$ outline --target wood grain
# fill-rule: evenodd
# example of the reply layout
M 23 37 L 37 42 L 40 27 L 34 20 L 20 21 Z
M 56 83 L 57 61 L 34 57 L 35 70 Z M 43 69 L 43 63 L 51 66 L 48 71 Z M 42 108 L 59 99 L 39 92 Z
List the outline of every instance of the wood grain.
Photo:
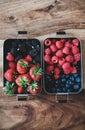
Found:
M 0 0 L 0 31 L 1 29 L 0 35 L 0 39 L 3 39 L 16 37 L 16 32 L 19 30 L 27 30 L 29 33 L 30 37 L 40 36 L 43 35 L 53 33 L 56 31 L 62 30 L 75 29 L 84 29 L 85 27 L 85 0 L 63 0 L 24 0 Z

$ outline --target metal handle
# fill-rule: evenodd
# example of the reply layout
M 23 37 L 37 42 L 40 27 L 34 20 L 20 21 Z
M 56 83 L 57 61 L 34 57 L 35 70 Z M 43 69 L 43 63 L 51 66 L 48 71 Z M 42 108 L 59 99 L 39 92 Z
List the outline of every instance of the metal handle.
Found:
M 27 36 L 28 32 L 26 31 L 18 31 L 17 34 L 17 38 L 23 38 L 21 37 L 25 38 L 28 38 L 28 34 Z
M 67 103 L 69 100 L 69 94 L 67 93 L 59 93 L 55 95 L 55 99 L 56 103 Z

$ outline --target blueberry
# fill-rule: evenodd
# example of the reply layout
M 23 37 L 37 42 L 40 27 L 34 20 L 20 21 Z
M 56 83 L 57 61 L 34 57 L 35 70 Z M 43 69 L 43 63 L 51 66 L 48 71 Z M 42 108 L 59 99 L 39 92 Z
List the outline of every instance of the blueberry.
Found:
M 74 81 L 75 80 L 73 76 L 69 78 L 71 79 L 69 80 Z
M 76 90 L 77 89 L 79 89 L 79 85 L 77 84 L 76 84 L 72 87 Z
M 65 82 L 67 80 L 64 78 L 60 80 L 63 82 Z
M 76 77 L 79 75 L 77 74 L 72 75 L 75 77 Z
M 71 86 L 68 84 L 66 84 L 66 88 L 69 88 Z
M 69 78 L 69 75 L 64 76 L 67 78 Z
M 77 83 L 81 82 L 81 78 L 79 77 L 77 77 L 76 80 Z
M 72 83 L 71 79 L 70 81 L 69 79 L 66 83 L 69 85 L 73 84 Z

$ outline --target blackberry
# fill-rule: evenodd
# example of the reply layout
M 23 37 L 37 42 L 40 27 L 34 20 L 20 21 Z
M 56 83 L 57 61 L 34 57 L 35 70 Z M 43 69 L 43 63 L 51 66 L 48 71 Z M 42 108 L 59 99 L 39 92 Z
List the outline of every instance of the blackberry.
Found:
M 37 56 L 38 53 L 36 49 L 33 49 L 29 51 L 29 55 L 31 55 L 33 57 Z
M 19 61 L 18 60 L 23 58 L 23 56 L 19 55 L 15 58 L 15 62 Z

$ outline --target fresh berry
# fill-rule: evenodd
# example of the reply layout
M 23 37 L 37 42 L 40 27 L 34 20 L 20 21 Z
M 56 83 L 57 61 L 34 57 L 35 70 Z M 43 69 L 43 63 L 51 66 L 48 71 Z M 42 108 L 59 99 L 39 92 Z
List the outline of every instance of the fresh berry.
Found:
M 16 66 L 17 65 L 13 62 L 11 61 L 8 63 L 9 67 L 14 69 Z
M 24 88 L 19 86 L 18 85 L 18 90 L 17 88 L 18 94 L 22 94 L 24 90 Z
M 60 58 L 59 61 L 59 66 L 62 66 L 65 62 L 65 58 Z
M 66 40 L 64 39 L 59 40 L 63 43 L 65 43 Z
M 72 48 L 72 52 L 73 54 L 77 54 L 79 51 L 78 47 L 77 46 L 73 46 Z
M 59 76 L 60 73 L 60 69 L 59 68 L 55 68 L 54 70 L 54 74 L 58 74 Z
M 25 61 L 26 59 L 29 63 L 30 62 L 32 61 L 32 57 L 29 55 L 28 54 L 25 58 Z
M 56 56 L 59 57 L 63 57 L 63 53 L 62 50 L 58 50 L 56 53 Z
M 48 63 L 52 60 L 51 59 L 49 55 L 45 55 L 44 58 L 45 62 L 49 62 Z
M 7 60 L 10 61 L 14 61 L 14 57 L 13 54 L 9 53 L 8 54 L 6 57 Z
M 50 46 L 51 44 L 51 40 L 47 39 L 45 41 L 45 46 Z
M 48 72 L 52 72 L 54 70 L 54 66 L 52 65 L 48 65 L 46 68 L 47 73 Z
M 81 78 L 79 77 L 77 77 L 76 80 L 77 83 L 80 83 L 81 82 Z
M 50 48 L 52 52 L 56 52 L 57 50 L 57 48 L 53 43 L 50 47 Z
M 64 74 L 70 74 L 71 72 L 71 65 L 67 62 L 65 63 L 64 63 L 62 67 L 64 72 Z
M 72 46 L 72 45 L 68 40 L 65 44 L 66 47 L 71 48 Z
M 75 46 L 78 46 L 79 44 L 79 40 L 77 39 L 75 39 L 72 41 Z
M 78 53 L 74 55 L 75 62 L 76 60 L 77 62 L 80 61 L 81 57 L 80 53 Z
M 66 61 L 69 62 L 73 62 L 73 56 L 72 55 L 68 55 L 67 57 L 66 55 Z
M 29 68 L 28 62 L 24 59 L 20 59 L 17 63 L 17 71 L 21 74 L 22 74 L 26 73 L 28 66 Z
M 56 46 L 59 50 L 60 49 L 63 47 L 63 42 L 59 41 L 56 41 Z
M 58 61 L 58 57 L 57 56 L 53 56 L 52 58 L 52 62 L 55 63 L 59 62 Z
M 57 79 L 61 78 L 60 77 L 60 75 L 56 74 L 54 74 L 54 78 Z
M 30 84 L 32 80 L 29 74 L 21 74 L 23 75 L 19 75 L 16 79 L 15 81 L 17 85 L 23 87 L 27 87 L 29 84 L 29 82 Z
M 77 73 L 77 71 L 76 67 L 72 67 L 71 73 L 74 73 L 72 74 Z
M 51 50 L 52 49 L 48 48 L 46 49 L 45 50 L 45 54 L 50 55 L 51 54 Z
M 63 49 L 63 53 L 67 55 L 70 54 L 70 50 L 69 47 L 64 47 Z
M 79 85 L 77 84 L 76 84 L 72 87 L 76 90 L 77 89 L 79 89 Z
M 8 69 L 5 73 L 4 75 L 5 79 L 9 81 L 10 82 L 12 82 L 14 79 L 14 69 Z

